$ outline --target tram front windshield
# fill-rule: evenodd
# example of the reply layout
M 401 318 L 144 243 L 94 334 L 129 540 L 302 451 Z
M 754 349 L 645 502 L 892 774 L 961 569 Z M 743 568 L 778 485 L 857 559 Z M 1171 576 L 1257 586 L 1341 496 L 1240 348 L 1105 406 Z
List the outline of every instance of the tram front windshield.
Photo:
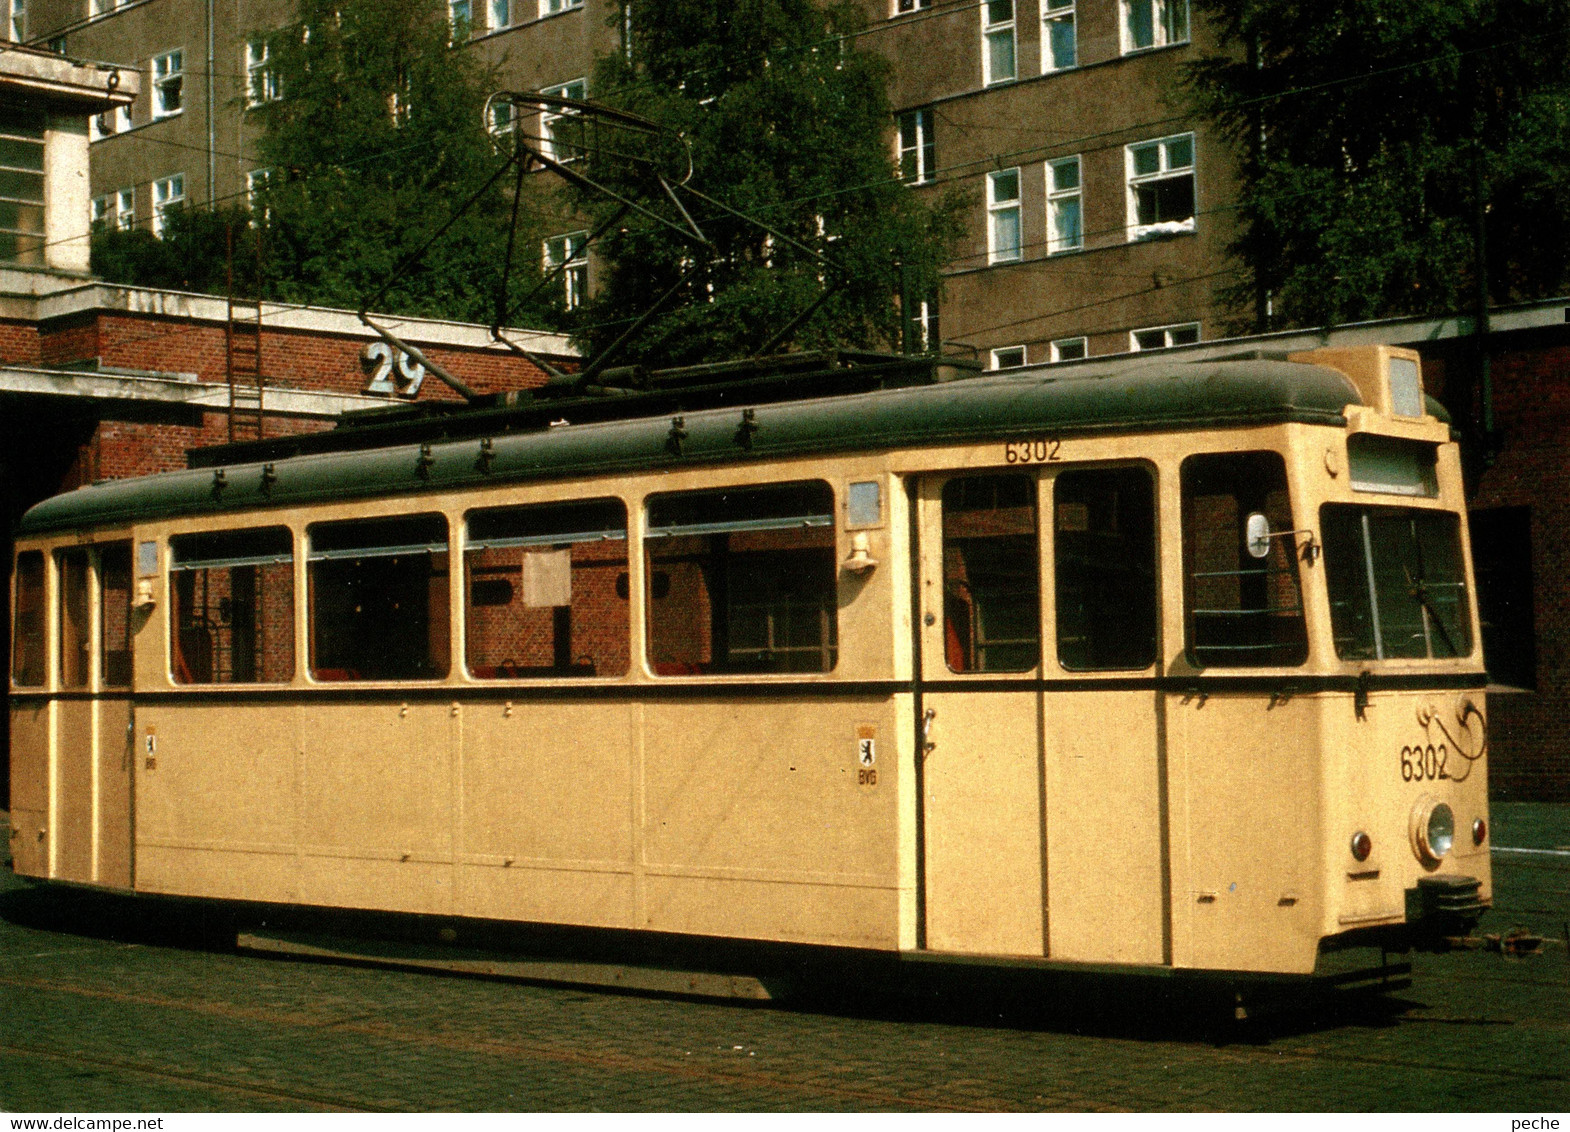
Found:
M 1409 508 L 1327 504 L 1320 510 L 1335 648 L 1339 658 L 1354 660 L 1423 659 L 1468 656 L 1472 651 L 1470 602 L 1460 542 L 1459 516 L 1453 513 Z

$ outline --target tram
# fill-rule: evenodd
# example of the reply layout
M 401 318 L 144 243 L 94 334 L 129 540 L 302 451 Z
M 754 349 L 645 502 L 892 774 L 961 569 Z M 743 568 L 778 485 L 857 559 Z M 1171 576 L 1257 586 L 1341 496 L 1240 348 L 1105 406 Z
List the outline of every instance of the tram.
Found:
M 824 354 L 797 374 L 603 396 L 501 399 L 489 408 L 393 410 L 358 427 L 196 453 L 201 467 L 84 487 L 38 504 L 22 519 L 13 562 L 10 698 L 13 866 L 22 877 L 140 893 L 801 944 L 895 955 L 1310 976 L 1339 948 L 1402 949 L 1463 928 L 1491 903 L 1483 669 L 1456 437 L 1409 350 L 1373 347 L 1195 362 L 1131 359 L 1119 369 L 1046 368 L 952 380 L 912 360 Z

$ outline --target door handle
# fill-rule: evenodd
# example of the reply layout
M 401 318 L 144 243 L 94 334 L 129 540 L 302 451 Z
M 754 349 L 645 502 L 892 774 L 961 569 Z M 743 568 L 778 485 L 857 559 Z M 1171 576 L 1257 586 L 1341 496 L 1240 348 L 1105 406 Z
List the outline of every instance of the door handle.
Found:
M 924 714 L 922 724 L 922 752 L 924 756 L 935 750 L 936 744 L 931 738 L 932 729 L 936 715 L 936 709 L 928 707 Z

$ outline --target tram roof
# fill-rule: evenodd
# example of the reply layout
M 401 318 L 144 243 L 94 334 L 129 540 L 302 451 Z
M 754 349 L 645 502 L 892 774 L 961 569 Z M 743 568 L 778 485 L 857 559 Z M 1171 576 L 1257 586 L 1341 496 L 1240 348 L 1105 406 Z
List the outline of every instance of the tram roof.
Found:
M 780 457 L 924 447 L 989 440 L 1205 429 L 1291 422 L 1344 425 L 1344 409 L 1362 401 L 1350 379 L 1326 366 L 1257 358 L 1190 363 L 1158 359 L 1100 377 L 1033 371 L 819 398 L 702 410 L 681 414 L 683 434 L 677 439 L 672 415 L 555 426 L 540 430 L 232 463 L 99 483 L 45 500 L 25 513 L 18 533 L 32 534 L 191 515 L 215 514 L 517 482 L 750 462 Z

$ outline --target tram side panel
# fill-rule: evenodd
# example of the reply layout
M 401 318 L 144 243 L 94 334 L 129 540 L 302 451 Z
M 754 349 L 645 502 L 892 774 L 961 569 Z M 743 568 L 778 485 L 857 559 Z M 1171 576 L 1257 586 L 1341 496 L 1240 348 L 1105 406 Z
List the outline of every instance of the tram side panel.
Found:
M 301 739 L 302 724 L 331 737 L 346 722 L 330 708 L 312 709 L 236 697 L 218 703 L 204 698 L 187 703 L 143 703 L 137 708 L 135 768 L 136 886 L 139 890 L 176 895 L 287 903 L 299 900 L 299 801 L 305 762 Z M 364 804 L 382 804 L 385 799 L 372 796 Z
M 641 800 L 643 903 L 639 926 L 655 930 L 835 945 L 892 948 L 898 945 L 900 899 L 897 851 L 899 769 L 896 700 L 787 695 L 767 700 L 714 697 L 651 703 L 645 710 L 643 777 Z
M 642 740 L 641 709 L 637 704 L 592 699 L 576 702 L 522 700 L 518 703 L 488 700 L 466 704 L 462 713 L 462 751 L 456 836 L 458 846 L 457 911 L 470 916 L 623 928 L 634 927 L 635 778 Z
M 1282 700 L 1255 694 L 1168 695 L 1167 718 L 1173 838 L 1173 907 L 1174 965 L 1185 967 L 1312 974 L 1318 947 L 1323 900 L 1318 842 L 1322 804 L 1318 752 L 1324 739 L 1327 699 L 1309 694 Z
M 47 700 L 30 698 L 13 704 L 9 715 L 11 742 L 11 852 L 15 873 L 41 879 L 49 876 L 50 741 L 52 705 Z

